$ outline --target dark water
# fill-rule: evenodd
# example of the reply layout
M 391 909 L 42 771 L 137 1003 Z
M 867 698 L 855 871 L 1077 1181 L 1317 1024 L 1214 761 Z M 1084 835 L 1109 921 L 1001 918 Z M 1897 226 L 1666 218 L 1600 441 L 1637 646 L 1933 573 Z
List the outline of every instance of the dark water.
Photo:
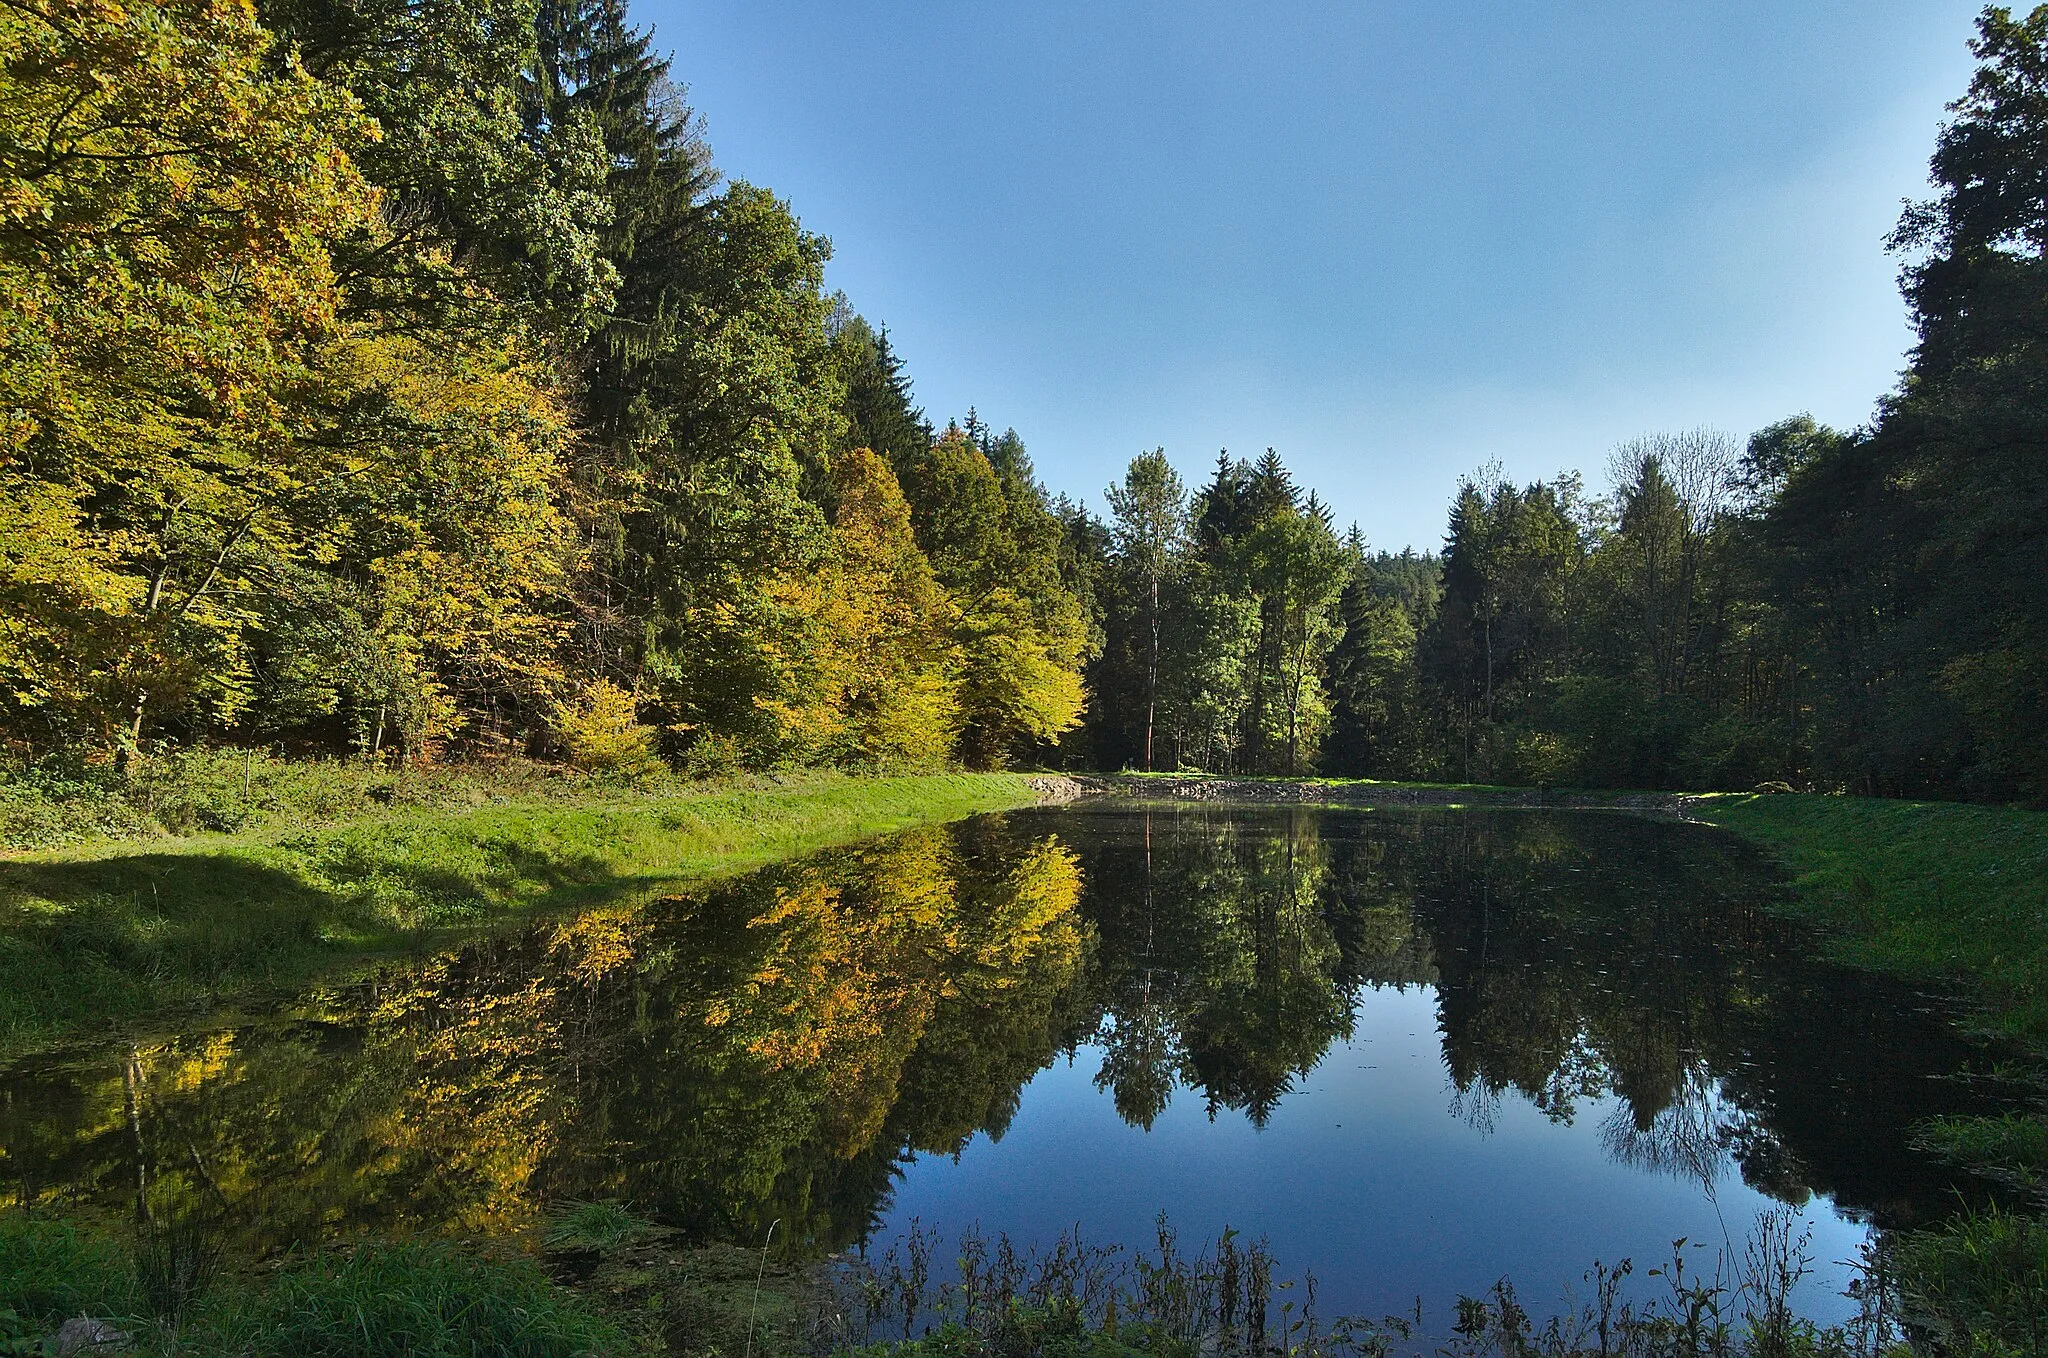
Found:
M 559 1200 L 607 1198 L 702 1237 L 757 1242 L 775 1220 L 794 1250 L 830 1251 L 920 1224 L 949 1235 L 971 1225 L 1039 1244 L 1076 1225 L 1090 1240 L 1142 1242 L 1162 1209 L 1192 1238 L 1229 1226 L 1270 1239 L 1283 1270 L 1315 1270 L 1325 1313 L 1436 1305 L 1511 1274 L 1529 1299 L 1553 1297 L 1596 1259 L 1653 1265 L 1678 1237 L 1737 1251 L 1762 1210 L 1791 1207 L 1811 1231 L 1807 1311 L 1831 1318 L 1847 1261 L 1869 1232 L 1933 1219 L 1978 1188 L 1911 1148 L 1912 1124 L 1936 1113 L 1994 1111 L 2020 1097 L 1988 1076 L 1996 1062 L 1911 992 L 1816 961 L 1810 943 L 1763 908 L 1780 887 L 1747 847 L 1705 827 L 1584 813 L 1103 806 L 1018 813 L 914 832 L 681 895 L 561 919 L 306 996 L 278 1016 L 19 1064 L 0 1075 L 0 1184 L 11 1200 L 125 1210 L 139 1192 L 222 1205 L 252 1245 L 318 1239 L 365 1228 L 516 1236 Z

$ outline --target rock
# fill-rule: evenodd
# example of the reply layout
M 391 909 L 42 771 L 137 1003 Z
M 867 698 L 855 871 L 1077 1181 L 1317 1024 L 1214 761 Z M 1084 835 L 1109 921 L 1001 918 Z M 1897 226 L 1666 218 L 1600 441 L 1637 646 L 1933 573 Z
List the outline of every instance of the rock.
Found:
M 55 1352 L 62 1358 L 72 1358 L 76 1355 L 116 1352 L 132 1348 L 132 1337 L 109 1322 L 80 1316 L 66 1321 L 55 1335 Z
M 1027 784 L 1042 802 L 1063 802 L 1073 800 L 1093 790 L 1080 780 L 1060 775 L 1039 775 L 1028 779 Z

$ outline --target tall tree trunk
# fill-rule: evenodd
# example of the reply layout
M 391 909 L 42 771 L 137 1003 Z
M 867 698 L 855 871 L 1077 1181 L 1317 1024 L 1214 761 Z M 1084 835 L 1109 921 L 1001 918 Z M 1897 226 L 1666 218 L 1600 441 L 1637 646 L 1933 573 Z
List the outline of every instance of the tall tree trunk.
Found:
M 1150 659 L 1148 673 L 1148 699 L 1145 738 L 1145 769 L 1149 774 L 1154 768 L 1154 730 L 1159 659 L 1160 655 L 1159 586 L 1156 568 L 1150 579 Z

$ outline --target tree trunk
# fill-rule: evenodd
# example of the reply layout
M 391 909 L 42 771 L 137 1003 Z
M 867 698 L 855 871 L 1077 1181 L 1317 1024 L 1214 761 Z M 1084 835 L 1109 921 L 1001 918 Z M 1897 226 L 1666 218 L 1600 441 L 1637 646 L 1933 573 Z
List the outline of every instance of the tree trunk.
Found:
M 1148 773 L 1154 771 L 1154 731 L 1158 670 L 1160 651 L 1159 580 L 1155 569 L 1150 582 L 1150 658 L 1148 674 L 1148 700 L 1145 737 L 1145 768 Z

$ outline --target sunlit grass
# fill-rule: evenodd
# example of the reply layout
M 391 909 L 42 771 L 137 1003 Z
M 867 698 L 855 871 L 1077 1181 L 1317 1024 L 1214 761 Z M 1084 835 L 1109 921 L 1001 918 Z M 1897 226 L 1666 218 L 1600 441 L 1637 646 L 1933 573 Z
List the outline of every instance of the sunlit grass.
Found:
M 331 827 L 151 842 L 109 842 L 0 860 L 0 1052 L 178 1007 L 216 1004 L 301 986 L 345 964 L 420 950 L 456 931 L 479 928 L 529 910 L 575 907 L 647 892 L 902 828 L 1032 802 L 1036 796 L 1025 775 L 954 774 L 864 779 L 835 775 L 665 797 L 627 796 L 567 803 L 523 802 L 458 811 L 416 810 Z

